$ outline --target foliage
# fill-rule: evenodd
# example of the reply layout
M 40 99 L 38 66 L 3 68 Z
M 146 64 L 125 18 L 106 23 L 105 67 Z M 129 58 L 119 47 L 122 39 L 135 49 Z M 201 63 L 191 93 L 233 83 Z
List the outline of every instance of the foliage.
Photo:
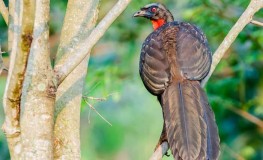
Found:
M 144 19 L 133 19 L 131 15 L 142 6 L 150 2 L 149 0 L 133 1 L 127 9 L 110 28 L 104 37 L 93 50 L 89 65 L 88 74 L 84 91 L 88 96 L 99 97 L 106 97 L 110 94 L 108 100 L 103 102 L 90 101 L 98 111 L 102 115 L 113 124 L 112 128 L 87 106 L 83 103 L 81 124 L 82 152 L 82 159 L 110 160 L 127 159 L 148 159 L 153 151 L 162 129 L 162 113 L 157 100 L 146 91 L 139 77 L 138 70 L 138 63 L 141 44 L 148 34 L 152 31 L 150 22 Z M 231 107 L 247 112 L 263 120 L 263 69 L 263 53 L 263 35 L 262 28 L 249 24 L 239 36 L 217 68 L 206 87 L 210 102 L 215 113 L 220 133 L 221 143 L 221 159 L 237 159 L 241 157 L 245 159 L 262 159 L 263 129 L 231 110 Z M 235 22 L 250 2 L 245 0 L 203 0 L 199 1 L 191 0 L 182 2 L 171 0 L 159 0 L 166 4 L 175 16 L 175 19 L 187 21 L 195 24 L 201 28 L 207 36 L 212 52 L 216 49 Z M 66 7 L 66 1 L 52 1 L 51 28 L 52 39 L 57 39 Z M 6 26 L 0 17 L 0 43 L 6 51 Z M 7 157 L 7 147 L 1 131 L 0 136 L 0 157 Z M 115 2 L 102 0 L 100 18 Z M 263 10 L 255 16 L 263 22 Z M 1 77 L 1 96 L 4 88 L 3 77 Z M 1 108 L 0 122 L 3 123 L 3 114 Z M 56 50 L 56 41 L 54 41 L 52 50 Z M 165 159 L 172 159 L 171 157 Z

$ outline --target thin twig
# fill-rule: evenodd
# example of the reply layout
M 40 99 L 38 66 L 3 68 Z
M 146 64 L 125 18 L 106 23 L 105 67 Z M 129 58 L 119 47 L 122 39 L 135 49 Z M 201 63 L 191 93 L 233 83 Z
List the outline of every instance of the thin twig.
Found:
M 87 39 L 84 40 L 84 43 L 87 44 L 86 46 L 81 48 L 78 50 L 74 50 L 72 54 L 68 54 L 71 55 L 64 62 L 65 65 L 63 65 L 55 67 L 55 71 L 57 74 L 58 81 L 58 85 L 77 67 L 90 52 L 90 51 L 93 47 L 104 34 L 109 27 L 114 21 L 126 8 L 130 2 L 132 0 L 119 0 L 114 6 L 108 13 L 100 22 L 87 38 Z
M 91 86 L 85 94 L 86 95 L 90 94 L 92 91 L 93 91 L 100 85 L 101 81 L 98 82 Z
M 255 124 L 259 127 L 263 129 L 263 122 L 262 120 L 247 112 L 242 110 L 235 107 L 228 106 L 227 108 L 232 111 L 244 118 L 251 122 Z
M 234 41 L 238 35 L 248 23 L 250 23 L 254 14 L 260 9 L 263 8 L 263 1 L 261 0 L 251 0 L 251 2 L 235 24 L 231 29 L 225 38 L 216 51 L 213 56 L 213 60 L 210 71 L 206 78 L 201 82 L 203 88 L 211 76 L 215 69 L 218 64 L 226 52 Z M 164 145 L 161 145 L 162 149 L 162 151 L 164 151 L 162 155 L 163 156 L 169 148 L 166 148 L 162 147 Z M 160 150 L 157 150 L 153 153 L 155 154 L 159 154 L 157 153 L 158 151 L 160 155 Z
M 218 96 L 215 96 L 217 103 L 221 104 L 225 103 L 226 108 L 237 114 L 247 120 L 255 124 L 259 127 L 263 129 L 263 120 L 260 119 L 246 111 L 243 110 L 233 106 L 240 106 L 241 104 L 241 103 L 230 101 L 232 102 L 227 102 L 222 98 Z
M 88 102 L 88 98 L 89 100 L 102 101 L 106 101 L 108 97 L 113 95 L 115 93 L 110 93 L 112 94 L 109 94 L 105 97 L 101 98 L 88 96 L 83 95 L 83 97 L 82 95 L 83 99 L 88 106 L 93 110 L 105 121 L 111 126 L 113 125 L 97 111 L 93 105 Z M 90 124 L 90 117 L 88 120 Z M 89 112 L 89 118 L 90 116 L 90 110 Z
M 90 124 L 91 120 L 90 121 L 91 110 L 90 108 L 88 115 L 88 124 Z
M 8 18 L 9 12 L 8 14 L 8 9 L 5 5 L 4 1 L 2 0 L 0 0 L 0 13 L 1 13 L 3 17 L 5 22 L 6 22 L 7 25 L 8 23 Z
M 227 145 L 228 144 L 223 143 L 222 146 L 222 150 L 224 150 L 228 152 L 231 156 L 233 158 L 237 160 L 246 160 L 232 149 L 232 148 Z
M 86 104 L 92 109 L 104 120 L 111 126 L 113 125 L 108 121 L 100 114 L 99 113 L 93 106 L 93 105 L 88 102 L 88 98 L 89 100 L 102 101 L 106 101 L 108 97 L 113 95 L 114 94 L 116 93 L 112 93 L 110 94 L 109 94 L 105 97 L 101 98 L 88 96 L 82 96 Z M 90 124 L 90 110 L 89 112 L 89 116 L 88 120 Z
M 93 106 L 93 105 L 88 102 L 86 98 L 84 98 L 85 103 L 93 110 L 107 123 L 111 126 L 112 126 L 112 124 L 98 112 Z
M 2 63 L 4 62 L 2 62 L 1 61 L 3 61 L 2 54 L 7 53 L 3 51 L 1 51 L 1 45 L 0 47 L 0 59 L 1 73 L 0 71 L 0 75 L 3 70 L 7 72 L 8 72 L 8 68 L 5 67 L 4 64 L 1 64 Z
M 255 20 L 251 20 L 251 22 L 249 22 L 258 26 L 263 27 L 263 23 Z
M 101 98 L 86 96 L 88 97 L 84 96 L 82 97 L 84 97 L 91 100 L 101 101 L 105 101 L 107 99 L 105 98 Z
M 3 70 L 7 71 L 8 73 L 8 69 L 4 66 L 4 62 L 3 59 L 2 54 L 6 52 L 2 52 L 1 49 L 1 44 L 0 46 L 0 75 L 1 75 Z
M 111 93 L 111 94 L 109 94 L 102 98 L 100 97 L 99 99 L 98 97 L 91 97 L 91 96 L 82 96 L 83 98 L 86 98 L 91 100 L 96 100 L 96 101 L 106 101 L 108 97 L 112 96 L 113 94 L 115 94 L 115 93 Z M 117 92 L 116 92 L 117 93 Z

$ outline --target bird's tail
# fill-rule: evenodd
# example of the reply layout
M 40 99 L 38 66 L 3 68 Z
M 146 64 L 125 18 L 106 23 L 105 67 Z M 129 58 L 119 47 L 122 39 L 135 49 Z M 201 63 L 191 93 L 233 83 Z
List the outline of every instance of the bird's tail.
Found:
M 216 160 L 219 156 L 219 140 L 218 131 L 213 112 L 210 107 L 208 101 L 207 97 L 204 91 L 201 87 L 199 81 L 192 81 L 186 80 L 182 82 L 173 83 L 166 89 L 162 95 L 161 100 L 163 111 L 166 132 L 169 146 L 173 155 L 175 159 L 191 160 L 202 159 Z

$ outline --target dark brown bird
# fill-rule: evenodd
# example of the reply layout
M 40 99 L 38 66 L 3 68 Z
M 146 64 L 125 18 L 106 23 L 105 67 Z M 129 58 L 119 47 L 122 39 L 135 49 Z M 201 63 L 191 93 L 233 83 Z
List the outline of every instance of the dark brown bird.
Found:
M 139 11 L 134 14 L 134 17 L 144 17 L 152 21 L 154 30 L 146 39 L 142 46 L 139 67 L 140 76 L 145 86 L 149 92 L 157 97 L 162 107 L 164 122 L 163 130 L 158 145 L 164 141 L 168 141 L 169 146 L 175 159 L 192 160 L 208 159 L 213 160 L 218 159 L 220 151 L 218 131 L 213 112 L 210 107 L 206 94 L 200 85 L 200 81 L 206 77 L 210 69 L 212 58 L 210 48 L 209 50 L 207 39 L 200 29 L 193 25 L 188 23 L 175 21 L 170 11 L 164 5 L 157 3 L 153 3 L 145 6 Z

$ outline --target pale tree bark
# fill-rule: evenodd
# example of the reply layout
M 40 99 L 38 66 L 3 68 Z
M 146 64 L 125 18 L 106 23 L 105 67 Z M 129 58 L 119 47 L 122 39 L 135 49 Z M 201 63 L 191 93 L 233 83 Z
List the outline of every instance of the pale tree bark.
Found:
M 251 22 L 249 22 L 258 26 L 263 27 L 263 23 L 255 20 L 251 20 Z
M 10 17 L 8 32 L 9 42 L 8 46 L 9 46 L 10 59 L 10 64 L 9 71 L 13 73 L 8 75 L 7 80 L 5 91 L 3 99 L 3 103 L 5 115 L 5 120 L 2 129 L 6 135 L 10 152 L 11 157 L 17 159 L 17 156 L 15 156 L 15 148 L 19 148 L 20 138 L 20 123 L 19 125 L 20 117 L 20 92 L 19 88 L 21 88 L 22 84 L 17 83 L 19 79 L 19 74 L 20 74 L 19 70 L 21 63 L 20 65 L 16 63 L 18 59 L 17 58 L 19 54 L 19 44 L 21 23 L 22 12 L 21 14 L 22 9 L 22 5 L 20 1 L 10 0 L 9 11 Z
M 89 54 L 63 81 L 59 86 L 57 92 L 56 97 L 55 114 L 54 145 L 54 159 L 66 159 L 70 160 L 73 159 L 75 160 L 80 159 L 80 108 L 82 97 L 82 92 L 84 85 L 88 64 Z M 70 56 L 72 50 L 75 51 L 81 48 L 85 48 L 87 44 L 83 43 L 85 38 L 88 37 L 91 31 L 94 27 L 98 16 L 98 6 L 99 0 L 88 0 L 84 1 L 78 0 L 69 0 L 68 2 L 66 14 L 62 30 L 61 39 L 57 54 L 56 65 L 64 65 L 66 57 Z M 79 53 L 73 53 L 74 55 Z M 76 17 L 78 18 L 71 18 Z
M 89 57 L 89 54 L 92 48 L 103 35 L 116 18 L 120 15 L 130 2 L 130 0 L 119 0 L 117 3 L 101 21 L 96 28 L 91 31 L 97 18 L 97 10 L 95 6 L 99 5 L 97 0 L 86 1 L 86 5 L 82 2 L 78 2 L 74 1 L 74 6 L 70 0 L 70 4 L 65 18 L 65 22 L 62 33 L 62 40 L 58 51 L 58 55 L 56 60 L 55 71 L 57 75 L 57 82 L 59 86 L 57 97 L 55 114 L 57 118 L 55 128 L 55 158 L 58 159 L 80 159 L 79 139 L 75 139 L 79 136 L 79 110 L 82 94 L 83 83 L 87 68 L 87 61 Z M 78 19 L 72 19 L 72 17 L 78 17 Z M 85 8 L 81 8 L 84 4 Z M 87 8 L 92 7 L 91 10 Z
M 89 53 L 89 52 L 92 48 L 104 34 L 109 27 L 113 22 L 126 8 L 130 2 L 132 0 L 119 0 L 108 13 L 100 22 L 87 38 L 86 37 L 83 43 L 88 44 L 83 48 L 79 48 L 79 49 L 75 51 L 74 50 L 75 54 L 73 54 L 73 49 L 70 53 L 69 51 L 70 55 L 64 60 L 64 64 L 62 65 L 58 65 L 55 67 L 55 71 L 57 75 L 58 82 L 57 83 L 59 84 L 72 72 L 74 68 L 76 68 Z
M 162 143 L 155 151 L 152 155 L 150 159 L 151 160 L 161 160 L 163 156 L 164 155 L 165 155 L 169 148 L 168 141 L 167 143 L 166 141 Z
M 3 0 L 0 0 L 0 11 L 7 25 L 8 23 L 8 16 L 9 12 L 8 14 L 8 9 L 5 5 Z
M 18 159 L 21 148 L 20 141 L 20 106 L 22 90 L 22 87 L 24 79 L 24 75 L 27 62 L 28 55 L 31 43 L 32 37 L 33 26 L 34 16 L 34 0 L 26 0 L 21 3 L 21 1 L 13 1 L 15 0 L 9 2 L 9 11 L 10 15 L 9 28 L 9 50 L 10 56 L 9 73 L 7 78 L 7 82 L 3 100 L 3 104 L 6 116 L 5 121 L 2 128 L 6 135 L 8 142 L 10 153 L 11 159 Z
M 52 80 L 53 76 L 52 71 L 50 60 L 49 41 L 49 28 L 48 21 L 49 23 L 50 1 L 48 0 L 36 0 L 36 8 L 32 43 L 28 60 L 28 63 L 25 75 L 25 81 L 23 91 L 22 107 L 25 108 L 21 118 L 21 137 L 22 147 L 21 158 L 29 160 L 32 159 L 53 159 L 53 135 L 54 113 L 55 91 L 55 87 Z
M 61 42 L 59 47 L 54 71 L 50 65 L 49 36 L 49 28 L 48 24 L 49 20 L 50 4 L 50 0 L 9 0 L 9 13 L 6 9 L 2 10 L 4 2 L 0 0 L 1 13 L 4 15 L 9 14 L 8 25 L 8 44 L 9 52 L 11 52 L 9 72 L 7 82 L 4 99 L 4 108 L 6 116 L 5 122 L 3 128 L 7 136 L 11 157 L 13 159 L 80 159 L 80 141 L 79 137 L 80 109 L 80 105 L 84 80 L 86 73 L 89 54 L 92 48 L 102 36 L 108 28 L 127 6 L 131 0 L 119 0 L 94 30 L 98 12 L 97 8 L 99 0 L 76 0 L 78 1 L 69 0 L 61 37 Z
M 251 2 L 235 24 L 231 29 L 225 38 L 213 55 L 213 58 L 211 68 L 209 73 L 206 78 L 201 82 L 203 88 L 211 76 L 215 69 L 218 64 L 226 52 L 230 47 L 231 45 L 235 40 L 239 34 L 244 28 L 245 26 L 253 21 L 253 17 L 256 12 L 258 12 L 262 7 L 263 9 L 263 1 L 261 0 L 251 0 Z M 155 151 L 150 159 L 151 160 L 160 160 L 168 150 L 169 148 L 165 147 L 167 146 L 164 144 L 168 142 L 163 142 Z M 159 156 L 162 155 L 161 157 Z
M 22 86 L 24 78 L 24 74 L 27 61 L 28 54 L 31 42 L 32 37 L 33 21 L 33 17 L 30 17 L 33 12 L 34 8 L 28 3 L 23 10 L 23 6 L 29 0 L 25 0 L 23 5 L 21 1 L 10 1 L 9 10 L 10 10 L 9 37 L 9 47 L 10 45 L 9 51 L 11 54 L 9 70 L 10 74 L 8 75 L 6 87 L 4 96 L 3 101 L 6 118 L 2 128 L 6 135 L 9 143 L 10 153 L 12 158 L 16 159 L 16 156 L 14 156 L 14 151 L 19 151 L 20 145 L 19 146 L 20 136 L 20 126 L 19 122 L 20 116 L 20 101 Z

